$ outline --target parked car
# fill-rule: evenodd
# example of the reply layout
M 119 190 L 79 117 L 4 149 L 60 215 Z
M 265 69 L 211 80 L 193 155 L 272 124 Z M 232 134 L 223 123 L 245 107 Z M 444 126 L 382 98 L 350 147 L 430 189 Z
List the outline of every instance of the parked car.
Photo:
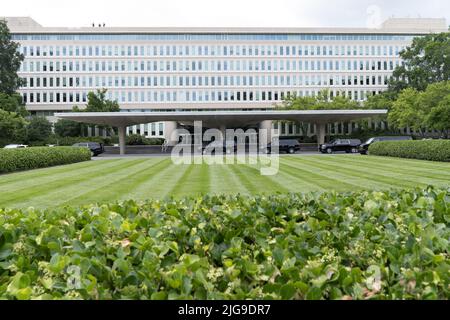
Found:
M 368 149 L 370 145 L 376 142 L 383 141 L 393 141 L 408 140 L 412 140 L 412 136 L 386 136 L 382 137 L 373 137 L 369 139 L 365 142 L 359 146 L 359 152 L 364 155 L 368 153 Z
M 97 156 L 102 153 L 104 153 L 104 147 L 102 143 L 92 142 L 79 142 L 81 143 L 76 143 L 71 146 L 78 147 L 85 147 L 89 148 L 91 152 L 91 156 Z
M 300 143 L 295 139 L 280 139 L 279 142 L 279 147 L 278 145 L 279 152 L 285 152 L 290 154 L 294 154 L 295 152 L 300 151 Z M 272 143 L 269 143 L 266 148 L 264 148 L 265 153 L 271 153 L 272 151 Z
M 26 148 L 28 147 L 28 145 L 18 144 L 10 144 L 8 145 L 7 145 L 3 148 L 8 149 L 24 148 Z
M 358 153 L 358 148 L 361 143 L 362 142 L 358 139 L 336 139 L 328 143 L 320 145 L 319 150 L 323 153 L 327 153 L 331 154 L 331 153 L 340 151 L 344 151 L 347 153 Z

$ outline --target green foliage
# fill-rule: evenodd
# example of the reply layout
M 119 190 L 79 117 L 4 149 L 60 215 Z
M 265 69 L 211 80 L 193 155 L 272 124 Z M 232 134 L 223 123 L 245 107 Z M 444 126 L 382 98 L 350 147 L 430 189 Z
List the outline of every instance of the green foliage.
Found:
M 139 203 L 133 201 L 46 210 L 28 209 L 0 209 L 0 298 L 11 299 L 446 299 L 450 298 L 450 265 L 448 254 L 450 231 L 450 189 L 428 189 L 373 192 L 291 194 L 251 197 L 239 196 L 210 196 Z
M 388 119 L 391 124 L 395 127 L 400 128 L 404 128 L 409 127 L 415 130 L 419 131 L 423 130 L 424 126 L 425 117 L 425 113 L 418 102 L 419 98 L 419 92 L 415 89 L 411 88 L 407 88 L 400 93 L 397 100 L 393 102 L 392 108 L 388 115 Z
M 86 108 L 80 110 L 76 105 L 72 110 L 79 112 L 79 111 L 90 112 L 117 112 L 121 110 L 117 101 L 113 101 L 106 99 L 106 95 L 107 89 L 102 89 L 95 92 L 89 92 L 87 96 L 88 100 Z
M 69 120 L 64 119 L 60 119 L 54 124 L 54 128 L 55 134 L 61 137 L 77 137 L 81 135 L 82 125 L 81 123 Z
M 430 128 L 437 130 L 443 133 L 446 138 L 450 138 L 450 95 L 444 99 L 438 106 L 432 109 L 427 118 L 427 122 Z
M 298 97 L 295 95 L 288 96 L 277 108 L 281 110 L 328 110 L 357 109 L 361 108 L 358 102 L 354 101 L 349 98 L 342 95 L 331 97 L 328 90 L 321 90 L 316 96 L 312 97 Z
M 90 150 L 86 148 L 76 147 L 31 147 L 33 148 L 10 149 L 0 149 L 0 174 L 3 173 L 40 168 L 79 162 L 90 160 L 91 158 Z
M 28 124 L 26 128 L 27 133 L 27 137 L 26 139 L 28 143 L 35 141 L 44 141 L 49 138 L 52 133 L 52 124 L 44 117 L 31 117 Z
M 429 85 L 425 91 L 418 91 L 413 88 L 407 88 L 400 93 L 397 99 L 393 102 L 391 110 L 388 117 L 390 122 L 394 127 L 401 128 L 409 127 L 423 134 L 425 128 L 440 130 L 442 134 L 448 136 L 448 132 L 450 128 L 450 123 L 448 114 L 450 106 L 450 81 L 444 81 Z
M 369 148 L 369 153 L 372 155 L 386 156 L 417 159 L 425 160 L 450 162 L 450 140 L 418 140 L 416 141 L 387 141 L 374 143 Z
M 8 27 L 5 21 L 0 20 L 0 93 L 4 93 L 10 95 L 14 94 L 17 89 L 22 85 L 22 80 L 17 74 L 24 57 L 18 50 L 19 44 L 11 40 L 11 35 Z
M 432 83 L 450 80 L 450 33 L 447 32 L 439 34 L 431 34 L 421 37 L 414 38 L 412 45 L 399 54 L 405 64 L 396 68 L 393 73 L 393 77 L 389 80 L 389 92 L 399 93 L 406 88 L 410 87 L 420 91 L 425 90 L 428 85 Z
M 16 93 L 9 95 L 11 94 L 0 93 L 0 109 L 5 110 L 3 111 L 13 112 L 18 114 L 22 116 L 27 116 L 28 112 L 22 102 L 22 99 L 20 95 Z
M 141 135 L 137 134 L 131 134 L 126 137 L 126 144 L 129 145 L 161 145 L 164 141 L 164 139 L 160 138 L 147 138 Z M 113 141 L 117 140 L 118 143 L 118 138 L 114 138 Z
M 373 109 L 371 110 L 380 109 L 384 109 L 391 110 L 394 98 L 389 92 L 382 92 L 382 93 L 374 95 L 369 95 L 364 103 L 364 108 L 367 109 Z
M 24 118 L 17 114 L 12 112 L 8 112 L 0 109 L 0 147 L 10 143 L 21 143 L 25 141 L 26 135 L 26 125 L 27 123 Z

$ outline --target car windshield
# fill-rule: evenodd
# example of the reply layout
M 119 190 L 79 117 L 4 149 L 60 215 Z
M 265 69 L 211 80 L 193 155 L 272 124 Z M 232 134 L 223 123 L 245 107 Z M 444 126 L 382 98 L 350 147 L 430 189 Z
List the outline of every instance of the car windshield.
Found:
M 374 138 L 371 138 L 369 139 L 364 143 L 368 144 L 372 143 L 374 140 Z

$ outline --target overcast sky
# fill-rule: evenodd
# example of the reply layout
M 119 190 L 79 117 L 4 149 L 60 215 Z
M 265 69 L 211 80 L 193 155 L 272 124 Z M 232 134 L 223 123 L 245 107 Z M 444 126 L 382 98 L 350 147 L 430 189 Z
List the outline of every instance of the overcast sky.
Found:
M 391 16 L 400 17 L 421 17 L 446 18 L 450 24 L 450 0 L 444 0 L 327 0 L 167 0 L 0 0 L 0 16 L 30 16 L 44 26 L 78 27 L 90 26 L 92 22 L 105 23 L 109 26 L 153 26 L 166 27 L 173 26 L 212 27 L 216 26 L 233 27 L 243 26 L 266 27 L 301 27 L 344 26 L 361 27 L 370 26 Z

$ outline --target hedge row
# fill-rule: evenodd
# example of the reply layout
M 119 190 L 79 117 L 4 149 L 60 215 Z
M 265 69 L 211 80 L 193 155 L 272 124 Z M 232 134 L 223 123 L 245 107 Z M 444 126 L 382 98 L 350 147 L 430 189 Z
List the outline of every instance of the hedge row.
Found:
M 28 143 L 31 146 L 45 146 L 51 144 L 61 146 L 71 146 L 76 143 L 83 142 L 94 142 L 103 143 L 106 147 L 114 144 L 118 144 L 118 136 L 106 137 L 97 136 L 89 137 L 61 137 L 53 135 L 44 141 L 35 141 Z M 165 140 L 162 138 L 147 138 L 143 136 L 133 134 L 126 137 L 126 145 L 162 145 Z M 9 143 L 6 140 L 2 145 L 2 141 L 0 139 L 0 147 L 1 147 Z
M 369 148 L 369 153 L 372 155 L 386 156 L 417 159 L 435 161 L 439 161 L 450 162 L 450 140 L 419 140 L 417 141 L 387 141 L 374 143 Z
M 32 148 L 10 149 L 0 149 L 0 174 L 3 173 L 40 168 L 73 163 L 90 160 L 91 156 L 90 150 L 86 148 L 76 147 L 30 147 Z
M 430 189 L 376 192 L 289 194 L 253 197 L 241 196 L 209 196 L 194 198 L 157 200 L 138 203 L 131 201 L 101 205 L 41 210 L 0 209 L 0 298 L 13 299 L 446 299 L 450 298 L 449 248 L 450 230 L 450 189 Z

